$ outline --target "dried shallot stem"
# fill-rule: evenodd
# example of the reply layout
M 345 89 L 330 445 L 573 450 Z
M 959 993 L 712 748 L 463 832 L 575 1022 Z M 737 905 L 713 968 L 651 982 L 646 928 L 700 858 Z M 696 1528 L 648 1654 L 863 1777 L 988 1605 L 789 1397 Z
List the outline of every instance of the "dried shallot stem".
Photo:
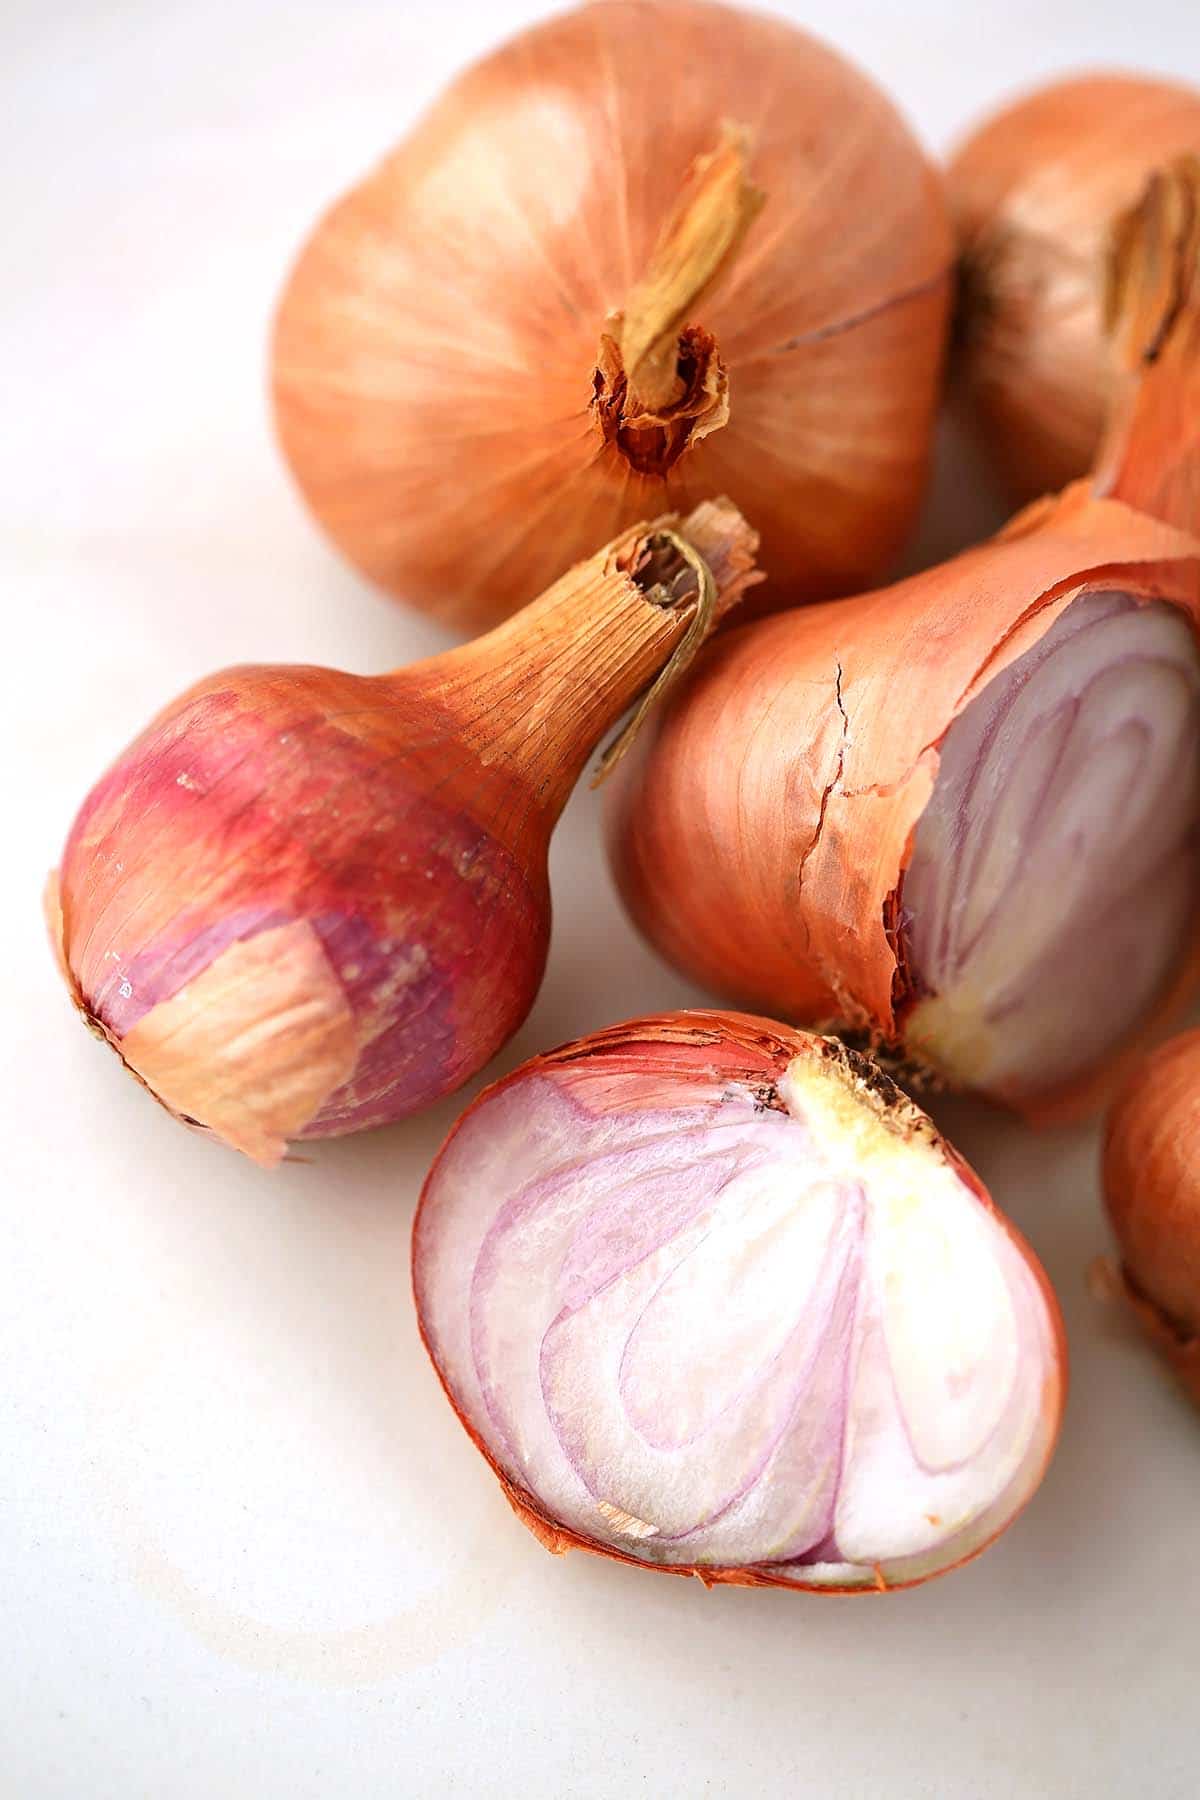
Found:
M 674 212 L 663 228 L 647 272 L 628 298 L 617 333 L 629 388 L 626 409 L 631 421 L 637 412 L 661 412 L 679 398 L 683 386 L 677 374 L 678 333 L 699 302 L 730 267 L 749 228 L 767 197 L 751 183 L 747 174 L 749 135 L 746 129 L 726 123 L 716 149 L 695 161 Z

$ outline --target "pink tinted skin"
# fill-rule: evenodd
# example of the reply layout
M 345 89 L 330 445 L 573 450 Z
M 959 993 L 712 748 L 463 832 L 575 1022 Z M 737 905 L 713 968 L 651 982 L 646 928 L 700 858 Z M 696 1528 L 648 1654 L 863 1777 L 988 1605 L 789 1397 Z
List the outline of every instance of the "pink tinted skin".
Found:
M 327 1097 L 300 1135 L 325 1136 L 396 1120 L 451 1091 L 483 1065 L 519 1024 L 538 989 L 549 935 L 544 841 L 526 836 L 507 849 L 472 811 L 472 794 L 454 767 L 452 727 L 418 699 L 401 710 L 383 684 L 321 670 L 274 668 L 228 671 L 187 694 L 149 727 L 93 790 L 75 822 L 62 860 L 63 951 L 81 1003 L 118 1048 L 136 1023 L 211 967 L 230 946 L 299 920 L 311 926 L 360 1032 L 354 1074 Z
M 1060 1397 L 1059 1323 L 1036 1265 L 929 1133 L 916 1150 L 855 1099 L 870 1122 L 858 1165 L 854 1122 L 830 1118 L 824 1087 L 806 1088 L 803 1055 L 768 1088 L 699 1068 L 680 1080 L 676 1045 L 660 1082 L 652 1044 L 638 1046 L 636 1072 L 620 1070 L 608 1056 L 541 1059 L 482 1096 L 448 1144 L 426 1184 L 414 1238 L 414 1282 L 423 1333 L 441 1378 L 469 1430 L 523 1506 L 575 1541 L 657 1566 L 810 1587 L 898 1586 L 954 1566 L 1005 1527 L 1038 1484 L 1056 1430 Z

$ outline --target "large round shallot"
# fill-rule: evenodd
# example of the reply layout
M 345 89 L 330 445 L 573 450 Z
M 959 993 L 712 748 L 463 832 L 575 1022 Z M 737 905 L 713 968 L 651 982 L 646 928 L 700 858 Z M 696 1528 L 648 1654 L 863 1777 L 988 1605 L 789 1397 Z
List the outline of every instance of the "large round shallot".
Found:
M 953 251 L 940 180 L 883 93 L 838 55 L 784 20 L 698 0 L 610 0 L 539 22 L 462 75 L 402 143 L 319 223 L 294 268 L 279 308 L 272 362 L 279 439 L 313 513 L 349 559 L 385 588 L 462 627 L 492 624 L 540 591 L 564 567 L 637 519 L 728 493 L 761 530 L 763 567 L 779 602 L 851 591 L 886 566 L 908 531 L 921 495 L 938 389 Z

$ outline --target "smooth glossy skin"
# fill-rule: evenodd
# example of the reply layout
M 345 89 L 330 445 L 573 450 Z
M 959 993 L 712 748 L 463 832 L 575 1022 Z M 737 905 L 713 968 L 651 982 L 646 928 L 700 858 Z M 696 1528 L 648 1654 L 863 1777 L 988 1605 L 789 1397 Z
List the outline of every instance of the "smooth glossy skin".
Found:
M 234 670 L 203 683 L 159 717 L 92 792 L 71 832 L 61 866 L 64 956 L 81 1004 L 132 1066 L 171 1106 L 251 1149 L 260 1133 L 246 1088 L 277 1086 L 278 1136 L 323 1136 L 395 1120 L 452 1090 L 501 1045 L 527 1012 L 540 980 L 549 933 L 544 844 L 506 846 L 454 791 L 439 798 L 435 772 L 452 767 L 455 723 L 435 704 L 397 696 L 390 683 L 300 667 Z
M 778 604 L 852 590 L 879 572 L 901 545 L 920 502 L 938 394 L 954 252 L 939 178 L 882 92 L 839 56 L 781 19 L 693 0 L 625 0 L 579 8 L 535 25 L 458 78 L 405 140 L 318 224 L 290 276 L 278 313 L 272 362 L 279 439 L 310 508 L 344 553 L 385 589 L 466 629 L 494 623 L 631 521 L 728 493 L 761 532 L 768 594 Z M 711 335 L 729 382 L 729 421 L 654 473 L 609 428 L 601 341 L 641 280 L 696 159 L 711 153 L 729 121 L 750 131 L 750 178 L 768 197 L 729 269 L 683 321 Z
M 845 1590 L 906 1586 L 957 1565 L 1003 1530 L 1040 1482 L 1058 1427 L 1064 1371 L 1058 1312 L 1034 1259 L 926 1121 L 876 1070 L 838 1045 L 732 1015 L 690 1013 L 616 1027 L 525 1066 L 474 1103 L 429 1176 L 414 1232 L 414 1283 L 424 1338 L 452 1401 L 524 1517 L 559 1549 L 573 1543 L 666 1571 L 701 1573 L 706 1580 Z

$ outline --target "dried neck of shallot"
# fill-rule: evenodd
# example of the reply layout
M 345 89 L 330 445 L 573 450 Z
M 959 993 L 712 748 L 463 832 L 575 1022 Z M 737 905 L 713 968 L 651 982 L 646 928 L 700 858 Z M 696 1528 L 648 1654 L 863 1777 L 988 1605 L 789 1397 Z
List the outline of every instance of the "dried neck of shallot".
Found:
M 728 381 L 715 339 L 698 325 L 687 323 L 689 313 L 727 271 L 766 196 L 747 179 L 747 133 L 727 124 L 715 150 L 695 160 L 674 210 L 662 230 L 646 274 L 634 288 L 623 311 L 610 318 L 601 341 L 594 384 L 596 416 L 606 443 L 614 444 L 636 472 L 663 475 L 687 447 L 727 423 Z
M 637 526 L 569 571 L 532 605 L 482 638 L 435 660 L 436 696 L 465 716 L 460 735 L 484 762 L 502 762 L 508 772 L 522 778 L 539 806 L 557 812 L 578 778 L 595 742 L 640 692 L 641 698 L 630 724 L 604 756 L 602 772 L 613 766 L 628 746 L 647 710 L 681 677 L 714 624 L 759 577 L 753 569 L 757 535 L 729 500 L 705 501 L 683 520 L 671 515 Z M 487 701 L 471 712 L 461 702 L 483 693 Z
M 1186 155 L 1152 178 L 1139 202 L 1116 222 L 1111 242 L 1105 319 L 1124 380 L 1097 465 L 1097 491 L 1193 533 L 1200 531 L 1200 157 Z

